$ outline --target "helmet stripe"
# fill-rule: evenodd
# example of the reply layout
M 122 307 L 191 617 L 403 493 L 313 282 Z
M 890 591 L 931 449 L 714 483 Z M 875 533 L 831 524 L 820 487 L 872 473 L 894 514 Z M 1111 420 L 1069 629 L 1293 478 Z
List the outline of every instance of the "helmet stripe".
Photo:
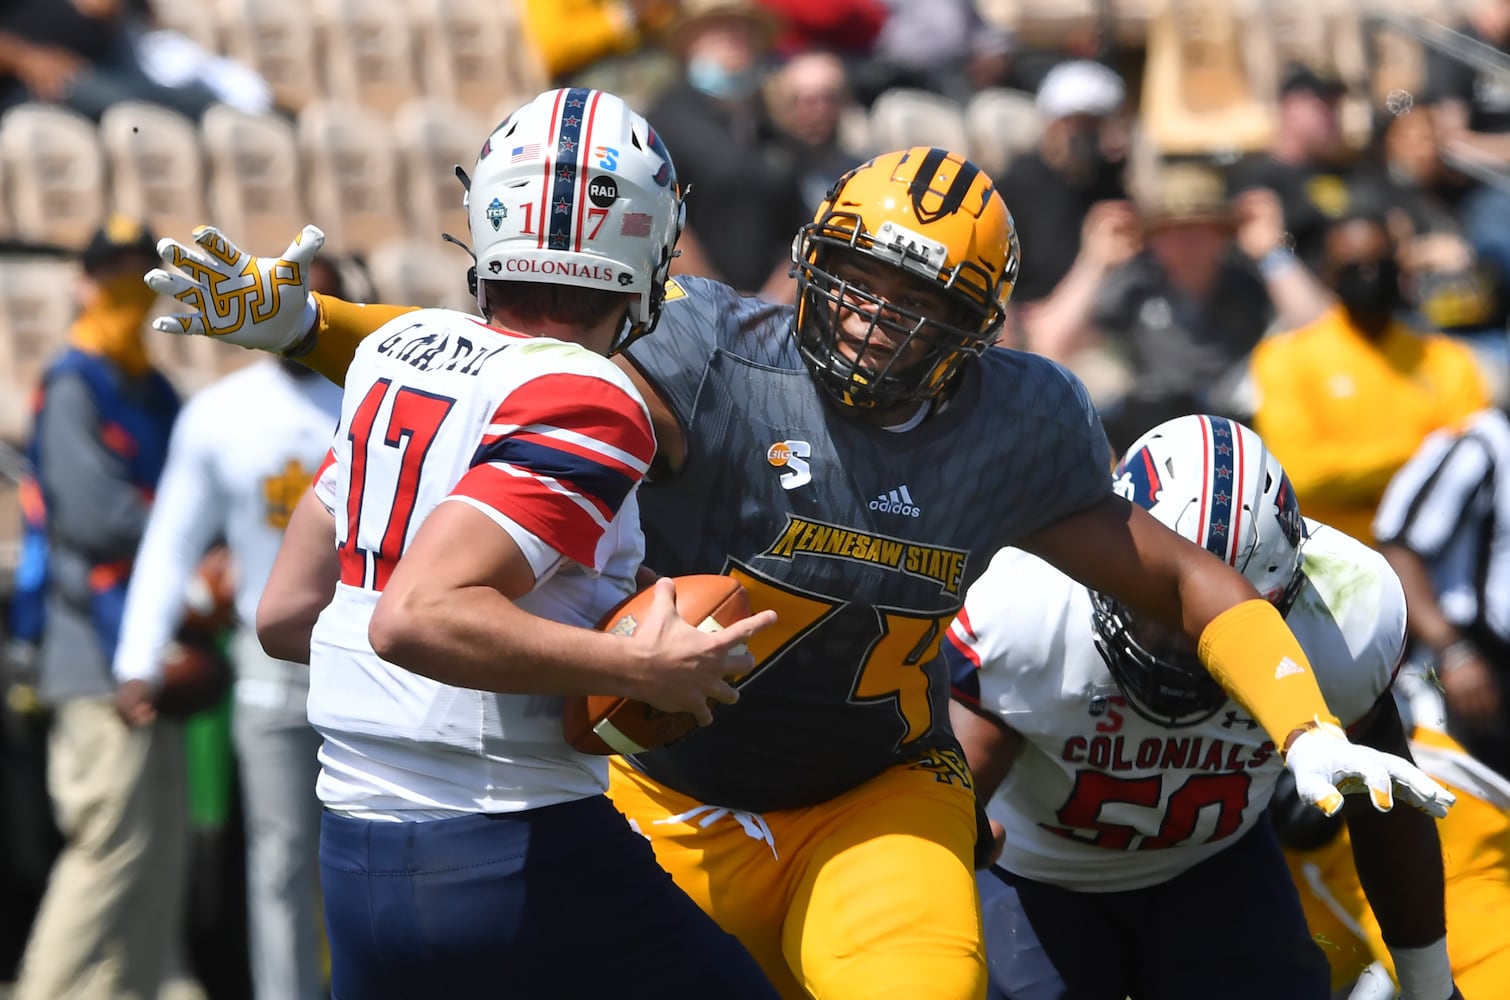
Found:
M 934 147 L 929 149 L 908 187 L 913 209 L 921 223 L 931 223 L 954 213 L 963 203 L 965 197 L 980 171 L 975 164 L 967 160 L 957 161 L 957 170 L 937 209 L 924 208 L 923 199 L 930 191 L 932 182 L 939 169 L 951 154 L 942 148 Z
M 1198 497 L 1198 515 L 1197 519 L 1198 543 L 1209 549 L 1209 522 L 1207 518 L 1208 499 L 1211 494 L 1212 454 L 1209 425 L 1204 417 L 1199 417 L 1198 421 L 1202 434 L 1202 471 L 1200 489 Z
M 543 150 L 543 172 L 539 213 L 539 226 L 537 238 L 537 248 L 543 248 L 546 242 L 547 224 L 552 188 L 552 172 L 557 159 L 556 148 L 556 135 L 560 119 L 559 110 L 566 92 L 558 90 L 553 104 L 550 129 Z
M 1225 419 L 1202 417 L 1202 424 L 1209 430 L 1211 465 L 1211 475 L 1209 479 L 1209 514 L 1205 524 L 1205 548 L 1219 558 L 1231 564 L 1231 535 L 1234 527 L 1233 512 L 1233 492 L 1235 485 L 1234 435 L 1231 422 Z M 1208 497 L 1203 496 L 1203 504 Z
M 1233 458 L 1236 469 L 1236 484 L 1233 492 L 1232 515 L 1232 525 L 1230 534 L 1228 562 L 1236 568 L 1242 536 L 1241 524 L 1244 506 L 1243 500 L 1246 496 L 1246 464 L 1243 460 L 1243 436 L 1237 432 L 1237 426 L 1227 419 L 1222 421 L 1232 433 L 1234 448 Z
M 585 88 L 571 88 L 565 91 L 565 99 L 557 114 L 555 129 L 557 133 L 554 180 L 547 209 L 548 225 L 544 225 L 548 249 L 565 250 L 572 246 L 572 226 L 578 199 L 576 193 L 583 132 L 583 118 L 591 91 Z
M 586 212 L 581 210 L 587 199 L 587 194 L 589 154 L 588 145 L 591 141 L 593 121 L 602 92 L 594 90 L 590 99 L 585 120 L 585 127 L 582 133 L 578 151 L 578 161 L 579 179 L 576 202 L 577 206 L 575 238 L 572 248 L 579 251 L 582 249 L 582 235 Z

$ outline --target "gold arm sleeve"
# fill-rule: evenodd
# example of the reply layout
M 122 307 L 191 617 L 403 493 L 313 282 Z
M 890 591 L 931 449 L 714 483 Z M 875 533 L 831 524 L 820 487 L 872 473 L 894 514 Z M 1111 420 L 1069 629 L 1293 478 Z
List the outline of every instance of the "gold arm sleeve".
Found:
M 1202 632 L 1197 653 L 1214 678 L 1263 726 L 1283 754 L 1297 735 L 1326 722 L 1341 724 L 1326 704 L 1306 655 L 1276 609 L 1267 601 L 1255 599 L 1240 603 L 1215 617 Z
M 362 340 L 388 322 L 415 310 L 419 307 L 356 304 L 315 292 L 317 319 L 312 333 L 313 345 L 297 360 L 337 385 L 344 385 L 345 375 Z

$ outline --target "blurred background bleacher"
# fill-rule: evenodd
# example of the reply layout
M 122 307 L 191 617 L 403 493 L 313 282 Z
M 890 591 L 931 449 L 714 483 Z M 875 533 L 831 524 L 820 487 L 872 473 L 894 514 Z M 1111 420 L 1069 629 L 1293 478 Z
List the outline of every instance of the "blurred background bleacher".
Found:
M 28 397 L 40 366 L 66 335 L 73 250 L 112 209 L 145 219 L 163 236 L 185 237 L 198 222 L 212 222 L 258 252 L 278 250 L 308 220 L 324 227 L 332 250 L 365 261 L 376 298 L 466 305 L 463 252 L 438 240 L 441 232 L 466 233 L 453 164 L 471 165 L 480 135 L 520 100 L 553 82 L 513 0 L 157 0 L 147 9 L 157 27 L 252 70 L 269 88 L 270 106 L 258 113 L 218 103 L 197 122 L 169 108 L 130 100 L 108 108 L 97 123 L 61 105 L 26 103 L 0 118 L 0 377 L 0 440 L 19 441 L 26 425 Z M 1235 157 L 1264 148 L 1273 133 L 1279 70 L 1293 59 L 1335 72 L 1349 86 L 1341 116 L 1351 146 L 1366 144 L 1375 110 L 1421 87 L 1425 55 L 1412 24 L 1454 24 L 1467 10 L 1462 0 L 977 0 L 978 15 L 1012 39 L 1013 73 L 962 98 L 898 85 L 844 108 L 840 142 L 857 154 L 927 143 L 964 151 L 998 177 L 1038 139 L 1032 89 L 1046 68 L 1064 57 L 1094 54 L 1121 71 L 1136 121 L 1129 190 L 1163 157 Z M 249 359 L 226 347 L 153 338 L 158 361 L 189 392 Z
M 257 252 L 277 251 L 308 220 L 325 228 L 331 251 L 364 262 L 375 298 L 466 306 L 463 252 L 440 241 L 440 232 L 466 233 L 453 164 L 470 165 L 484 131 L 526 96 L 554 82 L 514 0 L 153 0 L 151 26 L 251 70 L 267 84 L 269 107 L 257 112 L 218 103 L 195 121 L 169 108 L 133 101 L 112 105 L 96 122 L 61 105 L 33 103 L 12 108 L 0 120 L 0 437 L 13 443 L 24 435 L 30 390 L 41 365 L 66 336 L 74 251 L 112 209 L 145 219 L 162 235 L 186 237 L 194 225 L 211 221 Z M 1278 75 L 1294 59 L 1339 76 L 1350 88 L 1341 113 L 1349 144 L 1366 144 L 1376 110 L 1419 91 L 1426 63 L 1418 26 L 1458 23 L 1468 8 L 1465 0 L 977 0 L 979 16 L 1012 40 L 1012 72 L 968 94 L 941 94 L 903 85 L 850 100 L 841 117 L 840 142 L 857 155 L 924 142 L 965 151 L 999 178 L 1039 137 L 1032 90 L 1047 68 L 1067 57 L 1092 55 L 1117 68 L 1127 84 L 1133 124 L 1129 191 L 1165 158 L 1195 156 L 1225 162 L 1264 148 L 1275 131 Z M 212 344 L 153 338 L 157 361 L 190 392 L 250 359 L 246 353 Z M 644 111 L 656 93 L 652 86 L 630 97 Z

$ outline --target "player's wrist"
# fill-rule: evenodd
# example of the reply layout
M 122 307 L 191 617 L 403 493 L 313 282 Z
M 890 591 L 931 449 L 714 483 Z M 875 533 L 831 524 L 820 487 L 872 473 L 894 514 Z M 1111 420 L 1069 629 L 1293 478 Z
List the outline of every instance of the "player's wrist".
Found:
M 1447 676 L 1463 666 L 1471 660 L 1478 660 L 1482 655 L 1481 650 L 1471 639 L 1461 638 L 1447 644 L 1437 653 L 1435 666 L 1438 676 Z
M 319 308 L 313 292 L 307 295 L 300 321 L 292 340 L 277 351 L 283 358 L 296 359 L 306 356 L 313 351 L 318 340 Z
M 1429 945 L 1415 948 L 1389 947 L 1400 986 L 1400 995 L 1411 1000 L 1449 1000 L 1455 989 L 1445 935 Z

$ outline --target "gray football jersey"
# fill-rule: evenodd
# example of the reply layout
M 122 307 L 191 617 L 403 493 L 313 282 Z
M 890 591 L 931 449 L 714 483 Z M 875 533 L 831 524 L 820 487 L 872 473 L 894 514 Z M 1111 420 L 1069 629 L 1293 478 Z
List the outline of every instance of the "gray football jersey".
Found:
M 629 348 L 629 357 L 674 411 L 686 435 L 686 464 L 673 480 L 644 483 L 640 493 L 648 566 L 663 576 L 727 572 L 745 583 L 754 609 L 774 608 L 780 619 L 752 643 L 758 666 L 742 681 L 740 702 L 717 709 L 713 725 L 634 761 L 649 776 L 706 803 L 756 811 L 802 806 L 832 798 L 927 750 L 955 745 L 948 723 L 949 679 L 934 654 L 967 589 L 997 551 L 1111 493 L 1107 440 L 1082 385 L 1063 369 L 1040 356 L 995 348 L 966 370 L 949 403 L 912 429 L 897 433 L 863 422 L 830 401 L 804 368 L 792 332 L 794 309 L 743 297 L 716 281 L 680 277 L 671 285 L 658 331 Z

